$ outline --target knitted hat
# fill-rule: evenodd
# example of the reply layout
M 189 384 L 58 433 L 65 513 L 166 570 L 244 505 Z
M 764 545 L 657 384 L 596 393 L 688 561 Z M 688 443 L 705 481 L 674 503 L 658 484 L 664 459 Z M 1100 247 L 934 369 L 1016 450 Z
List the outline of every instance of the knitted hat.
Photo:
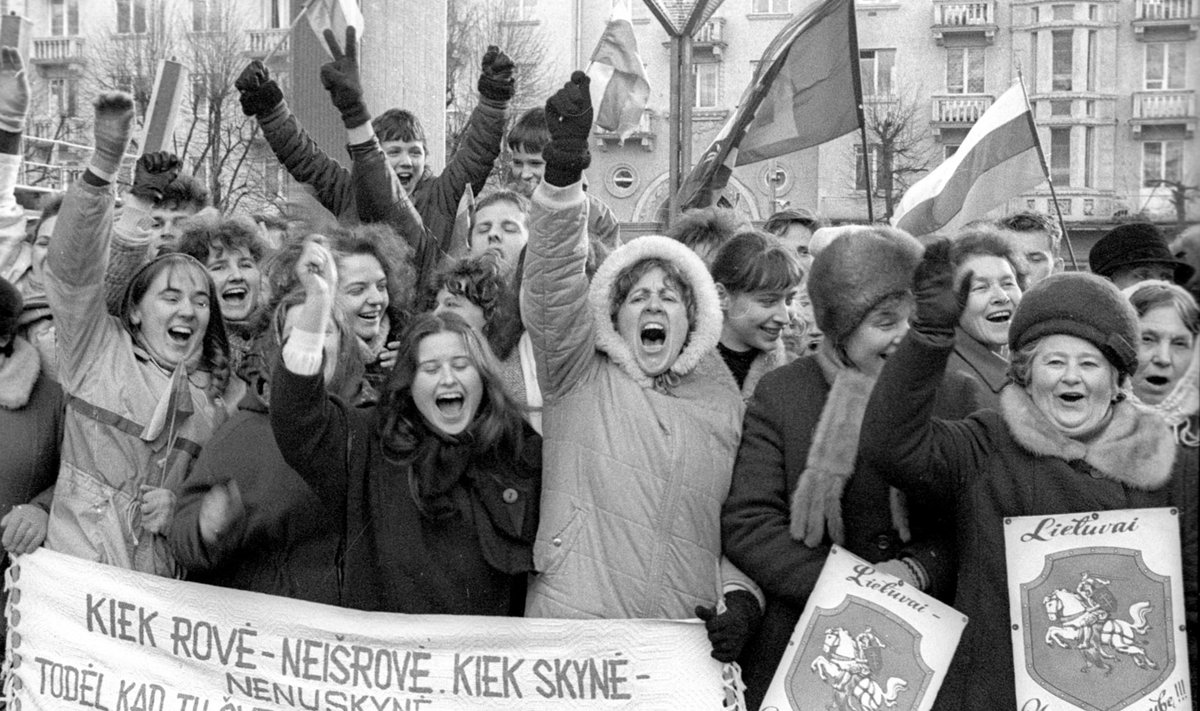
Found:
M 1132 306 L 1113 283 L 1096 275 L 1078 272 L 1067 272 L 1053 275 L 1042 280 L 1025 292 L 1009 328 L 1010 350 L 1016 351 L 1044 336 L 1063 334 L 1079 337 L 1095 345 L 1116 369 L 1131 376 L 1137 369 L 1137 342 L 1139 330 L 1138 318 Z
M 1110 278 L 1117 269 L 1140 264 L 1165 264 L 1174 268 L 1174 282 L 1181 284 L 1186 283 L 1195 271 L 1190 264 L 1176 258 L 1171 252 L 1160 230 L 1151 223 L 1129 223 L 1117 227 L 1110 231 L 1093 246 L 1089 254 L 1089 265 L 1092 272 Z
M 881 226 L 857 226 L 850 230 L 844 230 L 817 255 L 813 263 L 807 286 L 817 324 L 834 346 L 840 347 L 874 307 L 889 297 L 910 291 L 914 272 L 924 250 L 917 240 L 903 231 Z
M 0 278 L 0 338 L 15 334 L 18 324 L 18 320 L 23 308 L 23 298 L 17 288 L 5 279 Z

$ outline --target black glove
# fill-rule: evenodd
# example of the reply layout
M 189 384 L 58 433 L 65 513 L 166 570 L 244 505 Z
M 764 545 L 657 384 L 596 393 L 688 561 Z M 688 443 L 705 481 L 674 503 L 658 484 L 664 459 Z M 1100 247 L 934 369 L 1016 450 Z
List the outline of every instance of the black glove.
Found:
M 932 335 L 952 335 L 963 309 L 961 295 L 954 287 L 954 276 L 955 268 L 950 258 L 951 243 L 946 239 L 940 239 L 926 246 L 923 258 L 914 275 L 914 291 L 916 298 L 916 315 L 913 326 L 917 331 Z M 969 283 L 971 275 L 967 273 L 966 278 Z
M 130 193 L 151 203 L 156 203 L 161 200 L 168 185 L 178 176 L 181 166 L 181 161 L 176 155 L 165 151 L 143 154 L 137 161 L 134 180 Z
M 357 30 L 352 26 L 347 26 L 345 34 L 345 52 L 343 53 L 331 29 L 324 30 L 324 37 L 334 60 L 321 66 L 320 75 L 323 86 L 330 94 L 332 102 L 340 112 L 346 128 L 355 128 L 370 121 L 370 115 L 364 102 L 358 62 Z
M 756 631 L 762 616 L 762 611 L 755 596 L 746 590 L 735 590 L 725 595 L 726 611 L 718 614 L 715 607 L 696 606 L 695 614 L 704 621 L 708 637 L 713 648 L 711 654 L 714 659 L 724 663 L 729 663 L 736 660 L 745 644 Z
M 268 68 L 259 60 L 253 60 L 244 69 L 235 82 L 235 86 L 240 93 L 240 100 L 243 112 L 248 116 L 258 116 L 266 113 L 278 106 L 283 100 L 283 95 L 279 86 L 270 76 Z
M 593 115 L 590 93 L 590 80 L 584 72 L 576 70 L 572 75 L 569 82 L 548 99 L 545 107 L 547 126 L 552 140 L 542 152 L 547 166 L 543 178 L 550 184 L 561 188 L 581 180 L 582 171 L 590 165 L 590 153 L 588 149 L 588 137 L 591 130 Z
M 515 85 L 515 66 L 510 57 L 495 45 L 490 45 L 482 61 L 482 71 L 476 88 L 481 96 L 492 101 L 506 103 L 513 97 Z

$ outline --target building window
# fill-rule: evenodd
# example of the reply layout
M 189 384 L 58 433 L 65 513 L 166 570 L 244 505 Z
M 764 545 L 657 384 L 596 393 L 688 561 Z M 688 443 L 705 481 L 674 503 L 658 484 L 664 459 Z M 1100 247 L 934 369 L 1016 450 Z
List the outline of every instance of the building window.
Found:
M 1074 19 L 1074 5 L 1068 5 L 1053 5 L 1051 9 L 1052 13 L 1052 19 L 1056 21 L 1069 21 Z
M 719 99 L 719 64 L 715 63 L 693 64 L 695 81 L 693 107 L 707 109 L 717 108 Z
M 1142 161 L 1143 187 L 1157 187 L 1160 180 L 1178 182 L 1182 180 L 1183 169 L 1183 150 L 1184 142 L 1180 140 L 1170 141 L 1147 141 L 1142 144 Z
M 1085 161 L 1083 178 L 1085 187 L 1096 187 L 1095 174 L 1095 127 L 1085 127 L 1084 138 L 1084 159 Z
M 505 0 L 505 6 L 508 12 L 508 19 L 520 21 L 536 20 L 537 0 Z
M 948 92 L 957 94 L 968 93 L 983 93 L 985 89 L 985 58 L 984 49 L 980 47 L 951 48 L 947 53 L 947 73 L 946 86 Z
M 192 95 L 192 106 L 194 114 L 198 116 L 208 113 L 208 92 L 207 83 L 202 75 L 192 75 L 191 81 Z
M 855 191 L 867 191 L 867 165 L 863 158 L 863 152 L 861 142 L 854 146 L 856 171 L 855 176 Z M 870 145 L 870 166 L 871 188 L 877 191 L 883 182 L 879 173 L 879 145 Z
M 47 109 L 50 116 L 71 117 L 76 116 L 76 84 L 74 80 L 67 78 L 55 78 L 49 80 L 47 93 L 48 101 Z
M 1182 42 L 1155 42 L 1145 44 L 1145 81 L 1144 85 L 1146 90 L 1168 90 L 1185 88 L 1186 68 L 1186 44 Z
M 1034 92 L 1038 91 L 1038 53 L 1039 32 L 1030 32 L 1030 48 L 1028 57 L 1031 82 L 1031 86 Z
M 1098 21 L 1099 17 L 1099 7 L 1093 3 L 1088 6 L 1088 17 L 1090 21 Z
M 1072 91 L 1073 60 L 1073 40 L 1074 32 L 1070 30 L 1052 32 L 1052 91 Z
M 893 89 L 893 77 L 895 66 L 896 49 L 873 49 L 859 51 L 859 59 L 862 87 L 864 96 L 891 96 Z
M 117 0 L 117 32 L 121 34 L 144 34 L 147 29 L 147 0 Z
M 1086 33 L 1087 47 L 1087 91 L 1096 91 L 1097 59 L 1097 31 L 1091 30 Z
M 605 186 L 610 195 L 619 198 L 625 198 L 633 195 L 637 188 L 639 182 L 637 172 L 629 164 L 621 164 L 612 168 L 605 179 Z
M 943 148 L 943 160 L 948 160 L 956 153 L 960 146 L 957 144 L 946 144 Z
M 753 0 L 752 13 L 757 14 L 790 14 L 791 10 L 790 5 L 790 0 Z
M 270 0 L 269 11 L 269 15 L 267 26 L 271 29 L 279 29 L 286 26 L 284 15 L 284 10 L 283 6 L 286 0 Z
M 192 32 L 205 32 L 214 29 L 213 16 L 214 7 L 210 7 L 210 0 L 192 0 Z
M 1051 136 L 1050 147 L 1051 152 L 1050 161 L 1050 171 L 1052 183 L 1060 187 L 1071 187 L 1071 128 L 1053 128 L 1049 131 Z
M 79 34 L 79 13 L 78 0 L 51 0 L 49 8 L 50 20 L 50 36 L 74 36 Z

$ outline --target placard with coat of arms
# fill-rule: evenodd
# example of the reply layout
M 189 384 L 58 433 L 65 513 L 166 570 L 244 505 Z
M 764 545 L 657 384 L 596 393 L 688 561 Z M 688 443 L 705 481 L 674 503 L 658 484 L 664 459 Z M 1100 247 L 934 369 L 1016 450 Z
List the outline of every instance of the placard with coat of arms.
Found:
M 917 711 L 931 708 L 967 621 L 966 616 L 895 577 L 883 573 L 842 548 L 834 544 L 762 704 L 762 711 L 802 710 L 807 711 Z
M 1159 508 L 1016 517 L 1005 519 L 1005 541 L 1018 709 L 1109 711 L 1137 708 L 1172 709 L 1190 707 L 1178 513 L 1177 509 Z

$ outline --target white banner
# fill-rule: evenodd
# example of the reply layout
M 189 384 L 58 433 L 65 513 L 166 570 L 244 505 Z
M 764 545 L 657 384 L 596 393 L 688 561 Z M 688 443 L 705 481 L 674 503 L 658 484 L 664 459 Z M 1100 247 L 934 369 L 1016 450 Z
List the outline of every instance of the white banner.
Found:
M 1127 708 L 1168 709 L 1190 708 L 1178 510 L 1160 508 L 1006 518 L 1005 539 L 1017 700 L 1020 709 L 1110 711 Z
M 932 706 L 967 620 L 966 616 L 892 576 L 880 572 L 865 561 L 834 544 L 761 706 L 764 711 L 826 709 L 888 709 L 925 710 Z
M 83 561 L 44 549 L 18 558 L 10 569 L 10 675 L 6 691 L 11 711 L 88 708 L 103 711 L 401 711 L 457 709 L 725 709 L 721 664 L 712 659 L 705 629 L 698 621 L 626 620 L 553 620 L 370 613 L 156 577 Z

